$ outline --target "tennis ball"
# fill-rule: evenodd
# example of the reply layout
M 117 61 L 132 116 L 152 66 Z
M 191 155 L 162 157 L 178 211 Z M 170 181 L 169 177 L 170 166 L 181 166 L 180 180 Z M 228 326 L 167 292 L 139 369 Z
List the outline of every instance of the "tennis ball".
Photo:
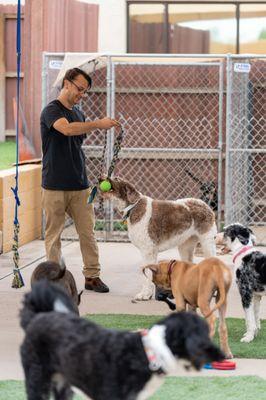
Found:
M 106 192 L 110 190 L 111 188 L 111 184 L 108 180 L 104 180 L 100 183 L 99 187 L 100 186 L 101 191 Z

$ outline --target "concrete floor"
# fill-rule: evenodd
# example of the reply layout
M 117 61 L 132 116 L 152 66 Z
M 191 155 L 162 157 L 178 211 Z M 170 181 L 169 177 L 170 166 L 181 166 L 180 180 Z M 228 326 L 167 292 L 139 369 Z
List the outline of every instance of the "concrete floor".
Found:
M 135 304 L 130 301 L 140 288 L 140 278 L 139 268 L 142 264 L 140 253 L 131 243 L 99 243 L 100 257 L 102 268 L 102 279 L 110 286 L 110 293 L 100 294 L 89 291 L 83 292 L 80 310 L 82 315 L 93 313 L 116 313 L 164 315 L 168 312 L 167 305 L 153 300 Z M 20 363 L 19 354 L 19 347 L 23 337 L 23 332 L 19 326 L 18 315 L 24 293 L 31 289 L 29 284 L 31 273 L 38 263 L 44 260 L 45 253 L 43 241 L 38 240 L 25 245 L 20 248 L 20 267 L 26 266 L 21 270 L 25 283 L 25 287 L 18 289 L 11 289 L 13 260 L 11 252 L 0 256 L 0 319 L 1 323 L 0 336 L 0 380 L 7 379 L 23 379 L 23 374 Z M 200 374 L 204 376 L 213 375 L 223 376 L 242 375 L 257 375 L 266 378 L 266 360 L 242 360 L 237 360 L 237 367 L 235 371 L 203 370 Z M 78 242 L 64 241 L 63 246 L 63 252 L 68 268 L 73 272 L 79 289 L 83 288 L 84 280 L 81 270 L 82 262 Z M 238 292 L 234 282 L 230 290 L 227 316 L 243 318 L 243 313 Z M 160 259 L 166 258 L 170 259 L 179 257 L 175 249 L 160 254 Z M 261 310 L 261 317 L 266 320 L 266 299 L 263 299 Z M 231 255 L 221 256 L 226 263 L 231 264 Z

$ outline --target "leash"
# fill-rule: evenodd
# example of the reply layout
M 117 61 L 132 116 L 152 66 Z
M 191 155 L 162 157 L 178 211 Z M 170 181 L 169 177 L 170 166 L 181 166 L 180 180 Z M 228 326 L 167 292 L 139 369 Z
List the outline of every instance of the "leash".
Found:
M 104 168 L 105 156 L 107 145 L 107 131 L 105 131 L 104 142 L 103 150 L 101 158 L 100 172 L 101 170 L 103 173 Z M 93 186 L 90 194 L 88 200 L 88 204 L 91 204 L 93 201 L 97 193 L 98 189 L 97 185 Z M 103 201 L 102 197 L 100 197 L 99 202 L 99 210 L 100 212 L 104 212 L 103 205 Z
M 109 166 L 107 174 L 107 178 L 110 178 L 114 170 L 116 163 L 117 162 L 119 153 L 121 149 L 121 145 L 123 140 L 124 134 L 124 129 L 121 125 L 120 130 L 120 131 L 117 137 L 116 138 L 113 148 L 113 157 Z M 101 160 L 101 172 L 103 172 L 104 162 L 107 145 L 107 133 L 106 131 L 102 155 Z M 92 189 L 88 200 L 88 204 L 92 203 L 97 193 L 98 189 L 97 185 L 94 185 Z M 100 203 L 100 207 L 102 207 L 103 201 L 101 198 Z M 100 176 L 99 179 L 100 181 Z
M 20 0 L 18 0 L 17 11 L 17 36 L 16 40 L 17 50 L 17 89 L 16 122 L 16 168 L 15 183 L 15 187 L 11 187 L 15 198 L 15 205 L 14 228 L 14 233 L 13 240 L 14 238 L 14 243 L 12 247 L 13 255 L 14 266 L 13 271 L 13 275 L 12 288 L 20 288 L 24 286 L 24 282 L 19 268 L 19 253 L 18 249 L 19 245 L 19 233 L 20 227 L 18 219 L 18 208 L 20 205 L 20 201 L 18 195 L 18 180 L 19 174 L 18 170 L 19 156 L 19 121 L 20 87 L 20 78 L 21 56 L 21 11 Z
M 115 166 L 116 163 L 118 159 L 118 155 L 121 149 L 121 145 L 123 140 L 124 134 L 124 130 L 122 126 L 121 126 L 119 135 L 118 135 L 114 144 L 113 153 L 113 157 L 110 165 L 108 171 L 107 178 L 110 178 L 114 170 Z

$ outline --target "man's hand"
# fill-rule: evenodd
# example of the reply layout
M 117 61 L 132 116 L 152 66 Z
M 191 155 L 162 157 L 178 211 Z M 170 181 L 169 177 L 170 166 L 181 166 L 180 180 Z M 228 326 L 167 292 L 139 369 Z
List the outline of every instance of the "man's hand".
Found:
M 54 122 L 53 127 L 58 131 L 63 134 L 67 136 L 72 136 L 84 134 L 88 133 L 96 129 L 104 129 L 106 130 L 115 127 L 121 126 L 119 122 L 113 119 L 105 117 L 107 118 L 99 119 L 94 121 L 78 122 L 70 122 L 65 118 L 60 118 Z
M 120 123 L 117 121 L 113 119 L 106 117 L 105 118 L 94 121 L 97 129 L 104 129 L 106 130 L 111 128 L 114 127 L 120 126 Z

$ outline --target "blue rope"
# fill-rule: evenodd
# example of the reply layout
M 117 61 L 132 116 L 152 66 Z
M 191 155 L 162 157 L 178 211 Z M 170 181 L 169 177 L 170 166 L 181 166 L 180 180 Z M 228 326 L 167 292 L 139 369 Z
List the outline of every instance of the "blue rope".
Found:
M 18 181 L 19 147 L 19 115 L 20 93 L 20 80 L 21 58 L 21 5 L 20 0 L 18 0 L 17 9 L 17 32 L 16 39 L 17 61 L 17 89 L 16 98 L 17 102 L 16 107 L 16 167 L 15 184 L 15 188 L 11 187 L 15 198 L 15 205 L 14 228 L 14 243 L 12 248 L 13 252 L 13 258 L 14 264 L 13 273 L 14 275 L 12 285 L 13 288 L 19 288 L 24 286 L 23 279 L 19 269 L 19 254 L 18 249 L 19 229 L 18 212 L 18 208 L 20 205 L 20 201 L 18 195 Z

